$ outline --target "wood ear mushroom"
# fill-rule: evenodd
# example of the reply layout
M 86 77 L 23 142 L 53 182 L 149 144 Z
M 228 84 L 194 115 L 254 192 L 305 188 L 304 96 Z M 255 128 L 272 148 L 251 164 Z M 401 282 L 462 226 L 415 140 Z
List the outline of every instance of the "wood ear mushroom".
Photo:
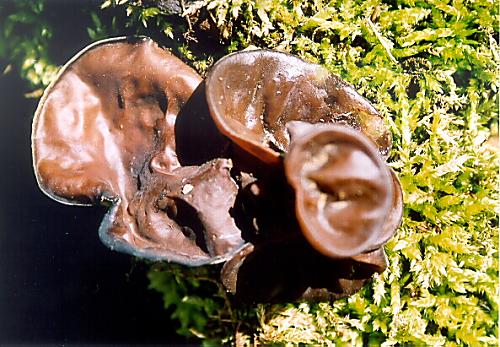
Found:
M 266 50 L 243 51 L 226 56 L 213 66 L 205 81 L 192 69 L 147 37 L 109 39 L 93 44 L 70 60 L 43 95 L 33 121 L 32 140 L 34 170 L 39 186 L 49 197 L 66 204 L 80 205 L 103 204 L 111 206 L 98 231 L 102 241 L 110 248 L 144 258 L 193 266 L 222 263 L 221 279 L 224 286 L 238 298 L 249 301 L 330 300 L 354 293 L 376 272 L 384 271 L 386 262 L 383 246 L 399 226 L 402 210 L 402 192 L 397 178 L 385 163 L 391 144 L 391 135 L 377 111 L 348 84 L 322 67 L 281 52 Z
M 207 76 L 206 87 L 208 105 L 213 118 L 220 131 L 234 142 L 263 161 L 271 164 L 279 162 L 280 153 L 287 152 L 290 144 L 290 137 L 285 127 L 288 122 L 297 120 L 312 123 L 332 123 L 343 124 L 358 130 L 374 142 L 383 156 L 387 155 L 391 146 L 391 135 L 384 125 L 382 118 L 372 105 L 350 85 L 320 65 L 309 63 L 292 55 L 272 50 L 253 50 L 234 53 L 223 58 L 214 65 Z
M 55 82 L 47 88 L 37 110 L 33 124 L 32 141 L 34 169 L 40 188 L 53 199 L 69 204 L 86 205 L 102 202 L 112 205 L 100 226 L 99 235 L 103 242 L 113 249 L 149 259 L 171 261 L 187 265 L 198 265 L 221 262 L 231 256 L 245 243 L 229 212 L 237 195 L 237 187 L 230 175 L 231 162 L 225 159 L 215 159 L 200 166 L 181 166 L 177 155 L 174 130 L 177 116 L 203 79 L 179 59 L 146 37 L 109 39 L 92 45 L 74 57 L 62 70 Z

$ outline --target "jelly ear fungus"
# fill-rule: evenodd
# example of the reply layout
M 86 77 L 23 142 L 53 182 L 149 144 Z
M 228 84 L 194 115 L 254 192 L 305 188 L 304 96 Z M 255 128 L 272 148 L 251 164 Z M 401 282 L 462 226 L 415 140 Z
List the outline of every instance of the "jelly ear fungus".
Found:
M 294 121 L 287 124 L 294 139 L 285 160 L 285 170 L 288 180 L 296 192 L 295 206 L 297 218 L 303 232 L 309 242 L 322 253 L 333 258 L 351 257 L 375 248 L 387 240 L 387 229 L 393 231 L 394 227 L 388 219 L 391 210 L 396 203 L 393 180 L 390 170 L 378 154 L 375 146 L 362 134 L 344 126 L 335 124 L 323 124 L 316 126 L 307 123 Z
M 290 144 L 290 138 L 285 125 L 290 121 L 298 120 L 310 123 L 334 123 L 347 125 L 363 133 L 375 143 L 383 156 L 388 155 L 391 145 L 391 135 L 384 125 L 384 121 L 380 115 L 367 100 L 357 93 L 353 87 L 318 64 L 312 64 L 292 55 L 276 51 L 258 49 L 233 53 L 219 60 L 211 69 L 206 80 L 207 102 L 213 118 L 219 130 L 236 144 L 266 163 L 275 164 L 280 162 L 280 153 L 287 152 Z
M 100 239 L 110 248 L 148 259 L 172 261 L 188 265 L 199 265 L 224 261 L 243 245 L 240 233 L 229 213 L 237 194 L 237 187 L 230 175 L 231 161 L 226 159 L 215 159 L 198 166 L 181 166 L 176 152 L 175 133 L 176 118 L 202 80 L 197 73 L 173 55 L 146 37 L 110 39 L 98 42 L 88 47 L 71 59 L 44 93 L 33 120 L 32 141 L 34 171 L 40 188 L 50 197 L 60 202 L 73 205 L 104 204 L 110 206 L 99 230 Z
M 205 81 L 192 69 L 147 37 L 107 39 L 91 45 L 71 59 L 44 93 L 33 120 L 32 139 L 34 171 L 40 188 L 50 197 L 65 204 L 78 205 L 103 204 L 110 207 L 99 228 L 100 239 L 110 248 L 144 258 L 193 266 L 221 263 L 221 282 L 236 298 L 248 301 L 331 300 L 354 293 L 376 272 L 382 272 L 387 265 L 383 245 L 399 226 L 402 210 L 402 195 L 398 180 L 384 162 L 391 145 L 391 136 L 377 111 L 348 84 L 319 65 L 309 63 L 289 54 L 266 50 L 245 51 L 226 56 L 214 65 Z
M 206 82 L 207 104 L 218 130 L 232 141 L 235 167 L 235 171 L 251 171 L 250 184 L 245 172 L 241 172 L 239 206 L 247 214 L 236 220 L 253 219 L 253 233 L 247 239 L 253 245 L 243 249 L 224 265 L 222 279 L 227 288 L 237 296 L 260 300 L 287 300 L 299 298 L 307 300 L 329 300 L 354 293 L 376 272 L 382 272 L 387 266 L 385 253 L 381 247 L 394 233 L 400 222 L 402 210 L 402 193 L 397 178 L 384 162 L 391 148 L 391 136 L 378 112 L 348 84 L 319 65 L 309 63 L 288 54 L 269 50 L 255 50 L 234 53 L 218 61 L 209 73 Z M 252 162 L 254 170 L 248 170 L 248 162 Z M 250 222 L 242 230 L 252 229 Z M 251 283 L 259 283 L 256 289 Z M 241 161 L 243 154 L 248 159 Z

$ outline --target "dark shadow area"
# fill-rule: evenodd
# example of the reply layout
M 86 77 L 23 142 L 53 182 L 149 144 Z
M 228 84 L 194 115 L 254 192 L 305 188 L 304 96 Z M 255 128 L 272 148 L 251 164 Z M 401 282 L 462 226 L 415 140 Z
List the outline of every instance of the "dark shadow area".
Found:
M 201 165 L 207 161 L 222 157 L 227 157 L 227 151 L 230 143 L 219 131 L 211 118 L 205 95 L 205 82 L 202 82 L 197 88 L 179 113 L 175 123 L 176 151 L 180 162 L 182 166 Z
M 148 289 L 147 265 L 135 262 L 130 256 L 111 251 L 101 244 L 97 231 L 106 209 L 94 207 L 73 207 L 60 204 L 47 197 L 38 189 L 32 169 L 30 140 L 31 132 L 31 123 L 37 100 L 24 98 L 23 94 L 31 91 L 13 70 L 8 75 L 0 75 L 0 135 L 1 179 L 3 183 L 0 188 L 0 345 L 11 344 L 108 344 L 185 344 L 186 340 L 175 334 L 176 324 L 169 320 L 170 313 L 164 310 L 161 294 Z M 91 2 L 85 1 L 48 1 L 52 17 L 60 19 L 54 26 L 54 50 L 58 52 L 57 63 L 62 63 L 68 59 L 89 41 L 85 31 L 87 18 L 79 9 Z
M 255 251 L 246 258 L 239 269 L 236 282 L 236 294 L 235 299 L 247 303 L 278 303 L 298 301 L 317 302 L 333 301 L 356 293 L 362 286 L 368 282 L 373 274 L 381 270 L 374 265 L 362 263 L 351 259 L 343 259 L 333 260 L 322 255 L 308 245 L 306 241 L 299 235 L 295 237 L 256 247 Z

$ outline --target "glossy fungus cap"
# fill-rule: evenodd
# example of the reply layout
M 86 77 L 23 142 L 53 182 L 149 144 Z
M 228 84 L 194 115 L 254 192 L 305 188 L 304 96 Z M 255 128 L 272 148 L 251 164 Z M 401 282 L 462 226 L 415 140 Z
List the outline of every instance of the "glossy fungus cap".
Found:
M 362 134 L 346 126 L 330 124 L 316 126 L 301 122 L 292 122 L 288 125 L 292 138 L 289 152 L 285 160 L 285 169 L 288 180 L 296 192 L 296 215 L 304 235 L 314 248 L 330 257 L 351 257 L 373 249 L 387 237 L 385 227 L 393 204 L 394 186 L 392 175 L 373 143 Z
M 213 118 L 220 131 L 244 149 L 265 162 L 273 164 L 280 162 L 280 153 L 287 152 L 290 144 L 289 136 L 285 126 L 287 122 L 297 120 L 313 123 L 339 123 L 347 125 L 362 132 L 376 144 L 380 153 L 387 155 L 391 145 L 391 135 L 386 128 L 382 118 L 369 102 L 355 91 L 353 87 L 321 66 L 306 62 L 299 58 L 285 53 L 267 50 L 251 50 L 231 54 L 218 61 L 209 72 L 206 82 L 207 101 Z
M 135 255 L 152 259 L 162 259 L 190 265 L 197 265 L 222 261 L 231 255 L 243 243 L 240 232 L 229 214 L 237 195 L 237 186 L 230 176 L 231 160 L 217 159 L 198 166 L 181 167 L 177 157 L 175 138 L 175 124 L 178 113 L 188 101 L 201 81 L 201 77 L 179 59 L 146 37 L 133 38 L 117 38 L 97 42 L 76 55 L 61 71 L 55 81 L 47 88 L 34 117 L 32 135 L 33 162 L 35 174 L 40 188 L 50 197 L 60 202 L 75 205 L 106 204 L 111 206 L 101 225 L 99 233 L 102 240 L 109 247 Z

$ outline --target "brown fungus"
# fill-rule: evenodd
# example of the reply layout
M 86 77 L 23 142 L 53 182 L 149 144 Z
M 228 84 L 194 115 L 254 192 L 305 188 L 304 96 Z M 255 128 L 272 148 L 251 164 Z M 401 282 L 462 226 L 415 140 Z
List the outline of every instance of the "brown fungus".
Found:
M 230 176 L 231 160 L 216 159 L 200 166 L 181 167 L 177 156 L 174 130 L 177 115 L 201 82 L 200 76 L 172 54 L 160 48 L 150 39 L 141 37 L 110 39 L 93 44 L 74 57 L 62 70 L 53 84 L 47 88 L 35 115 L 32 134 L 33 161 L 36 177 L 41 189 L 54 200 L 73 205 L 88 205 L 101 202 L 112 205 L 101 225 L 99 234 L 104 243 L 114 249 L 150 259 L 161 259 L 191 265 L 220 262 L 231 256 L 245 243 L 229 213 L 237 194 L 237 186 Z
M 239 297 L 259 301 L 287 299 L 328 300 L 351 294 L 357 290 L 376 272 L 382 272 L 387 266 L 385 253 L 381 246 L 392 236 L 399 225 L 402 213 L 402 194 L 398 179 L 385 163 L 391 144 L 391 135 L 377 111 L 348 84 L 319 65 L 309 63 L 288 54 L 266 50 L 255 50 L 231 54 L 217 62 L 209 73 L 206 82 L 207 103 L 214 121 L 219 130 L 233 142 L 232 151 L 228 152 L 240 173 L 238 207 L 245 213 L 237 218 L 246 238 L 254 246 L 243 249 L 225 264 L 221 276 L 226 288 Z M 294 202 L 296 215 L 290 214 L 288 202 Z M 251 286 L 254 281 L 260 281 L 260 290 Z M 282 183 L 287 180 L 293 188 L 292 192 Z M 316 271 L 327 277 L 320 279 L 313 275 Z
M 392 215 L 400 216 L 399 190 L 390 170 L 379 155 L 375 146 L 360 133 L 342 125 L 327 124 L 317 125 L 301 122 L 291 122 L 287 124 L 292 136 L 290 150 L 285 160 L 285 171 L 288 179 L 296 193 L 296 210 L 297 218 L 304 234 L 310 243 L 322 253 L 333 258 L 351 257 L 376 248 L 385 242 L 395 230 L 395 219 Z
M 272 190 L 272 197 L 262 194 L 253 198 L 254 209 L 249 208 L 252 204 L 252 194 L 247 194 L 250 201 L 245 201 L 245 211 L 256 217 L 261 226 L 258 231 L 259 235 L 252 240 L 253 246 L 243 249 L 225 263 L 221 274 L 222 280 L 227 289 L 241 299 L 248 301 L 277 302 L 295 300 L 318 301 L 333 300 L 353 294 L 369 281 L 374 273 L 380 273 L 387 268 L 387 260 L 382 245 L 392 236 L 400 223 L 402 211 L 402 197 L 398 179 L 386 165 L 374 144 L 362 134 L 344 125 L 330 124 L 316 124 L 294 121 L 287 124 L 291 140 L 289 151 L 285 156 L 284 172 L 292 188 L 296 199 L 276 181 L 265 187 Z M 290 215 L 288 201 L 295 201 L 295 215 Z M 260 283 L 257 287 L 251 283 Z
M 250 301 L 331 300 L 354 293 L 375 273 L 385 270 L 387 262 L 382 246 L 393 234 L 401 219 L 402 195 L 398 180 L 383 160 L 391 147 L 391 136 L 378 112 L 348 84 L 319 65 L 309 63 L 288 54 L 266 50 L 247 51 L 229 55 L 215 64 L 205 82 L 189 67 L 147 38 L 116 38 L 93 44 L 74 57 L 62 70 L 43 96 L 34 118 L 32 140 L 34 169 L 40 188 L 54 200 L 73 205 L 105 204 L 111 206 L 100 227 L 99 234 L 104 243 L 114 249 L 149 259 L 170 261 L 193 266 L 225 262 L 221 274 L 223 286 L 238 298 Z
M 206 83 L 207 101 L 213 118 L 220 131 L 245 150 L 267 163 L 276 164 L 280 162 L 280 153 L 287 152 L 290 144 L 289 136 L 285 126 L 290 121 L 297 120 L 313 123 L 342 123 L 362 132 L 376 144 L 381 154 L 387 155 L 391 146 L 391 135 L 386 128 L 382 118 L 369 102 L 355 91 L 353 87 L 320 65 L 306 62 L 297 57 L 285 53 L 268 50 L 251 50 L 231 54 L 218 61 L 209 72 Z

